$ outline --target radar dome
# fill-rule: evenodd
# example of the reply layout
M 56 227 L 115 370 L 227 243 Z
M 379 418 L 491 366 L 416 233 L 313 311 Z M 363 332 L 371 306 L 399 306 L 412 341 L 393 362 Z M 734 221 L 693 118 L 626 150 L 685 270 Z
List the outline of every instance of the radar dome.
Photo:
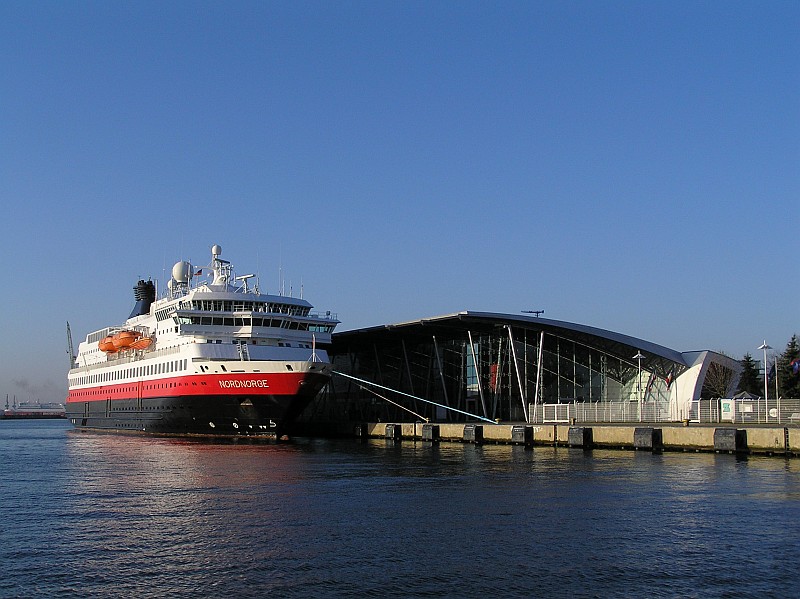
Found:
M 221 255 L 222 250 L 220 246 L 216 244 L 211 247 L 212 255 L 216 257 L 217 256 Z
M 192 276 L 192 268 L 190 262 L 182 261 L 174 264 L 172 271 L 172 276 L 177 283 L 188 284 Z

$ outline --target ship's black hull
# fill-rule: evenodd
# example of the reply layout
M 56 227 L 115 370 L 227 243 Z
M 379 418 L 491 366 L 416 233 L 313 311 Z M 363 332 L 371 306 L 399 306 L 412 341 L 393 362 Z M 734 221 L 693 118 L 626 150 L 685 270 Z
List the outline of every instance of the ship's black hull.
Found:
M 286 434 L 288 428 L 311 401 L 328 378 L 320 376 L 314 385 L 310 380 L 304 388 L 304 392 L 296 395 L 213 395 L 175 396 L 135 399 L 119 399 L 103 401 L 71 402 L 67 404 L 67 417 L 77 429 L 148 433 L 153 434 L 227 436 L 255 436 L 278 437 Z

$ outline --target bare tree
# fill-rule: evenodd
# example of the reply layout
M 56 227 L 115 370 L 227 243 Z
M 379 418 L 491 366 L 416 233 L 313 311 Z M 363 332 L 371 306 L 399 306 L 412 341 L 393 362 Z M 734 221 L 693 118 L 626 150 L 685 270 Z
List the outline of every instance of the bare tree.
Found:
M 723 397 L 727 397 L 732 390 L 731 387 L 734 381 L 735 373 L 733 370 L 713 361 L 709 366 L 705 379 L 702 392 L 701 394 L 703 398 Z

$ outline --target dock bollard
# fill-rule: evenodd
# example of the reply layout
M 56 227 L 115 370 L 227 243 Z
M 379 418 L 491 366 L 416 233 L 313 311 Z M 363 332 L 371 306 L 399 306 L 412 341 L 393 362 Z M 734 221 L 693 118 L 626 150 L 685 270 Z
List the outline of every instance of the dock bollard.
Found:
M 422 425 L 422 441 L 435 442 L 439 442 L 440 438 L 440 428 L 438 424 L 426 424 L 428 423 Z
M 747 431 L 743 429 L 727 428 L 716 428 L 714 432 L 714 450 L 717 452 L 744 453 L 748 452 L 747 441 Z
M 593 435 L 591 427 L 570 427 L 568 433 L 568 441 L 569 447 L 576 447 L 586 449 L 591 449 L 593 444 Z
M 354 436 L 361 440 L 365 440 L 369 437 L 369 432 L 367 423 L 358 423 L 354 429 Z
M 533 444 L 533 429 L 531 426 L 517 425 L 513 425 L 511 431 L 511 440 L 512 444 L 520 444 L 530 448 Z
M 385 431 L 385 438 L 397 441 L 401 440 L 402 434 L 402 425 L 398 424 L 386 424 Z
M 475 424 L 465 424 L 463 431 L 463 442 L 467 443 L 482 444 L 483 442 L 483 426 Z
M 642 427 L 634 429 L 634 450 L 640 450 L 661 451 L 663 448 L 663 440 L 662 429 L 649 427 Z

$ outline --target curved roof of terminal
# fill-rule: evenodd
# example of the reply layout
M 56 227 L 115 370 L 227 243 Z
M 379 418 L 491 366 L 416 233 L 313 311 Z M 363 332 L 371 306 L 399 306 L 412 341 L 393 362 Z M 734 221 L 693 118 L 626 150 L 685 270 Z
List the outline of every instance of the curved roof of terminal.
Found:
M 626 335 L 590 326 L 532 316 L 516 315 L 497 313 L 464 311 L 451 314 L 398 323 L 339 332 L 333 335 L 335 344 L 336 339 L 363 335 L 372 336 L 390 332 L 397 332 L 407 329 L 407 333 L 419 327 L 448 329 L 463 328 L 466 323 L 480 328 L 493 327 L 507 324 L 547 331 L 582 342 L 588 346 L 601 346 L 605 350 L 629 361 L 633 359 L 631 353 L 640 350 L 647 358 L 646 363 L 658 358 L 685 366 L 690 366 L 682 353 L 651 342 Z M 661 369 L 666 369 L 663 363 Z

